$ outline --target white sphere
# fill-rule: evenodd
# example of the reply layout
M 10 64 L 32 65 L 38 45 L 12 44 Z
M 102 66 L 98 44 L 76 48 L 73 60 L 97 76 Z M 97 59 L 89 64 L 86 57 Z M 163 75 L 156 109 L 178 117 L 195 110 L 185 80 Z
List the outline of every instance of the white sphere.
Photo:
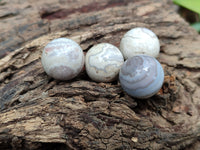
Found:
M 108 43 L 102 43 L 92 47 L 87 53 L 86 55 L 86 59 L 85 61 L 86 71 L 89 77 L 93 80 L 99 82 L 110 82 L 114 80 L 115 80 L 118 75 L 120 69 L 124 61 L 123 56 L 117 47 Z
M 48 75 L 56 79 L 61 80 L 69 80 L 77 76 L 81 71 L 84 65 L 84 55 L 82 50 L 80 46 L 74 41 L 70 39 L 64 38 L 57 38 L 59 39 L 54 39 L 54 40 L 47 44 L 43 51 L 42 56 L 42 64 L 45 71 Z
M 125 34 L 121 40 L 120 47 L 120 49 L 125 59 L 127 59 L 139 54 L 143 54 L 148 55 L 153 57 L 157 57 L 160 51 L 160 45 L 159 40 L 155 33 L 150 30 L 146 28 L 137 27 L 130 30 Z

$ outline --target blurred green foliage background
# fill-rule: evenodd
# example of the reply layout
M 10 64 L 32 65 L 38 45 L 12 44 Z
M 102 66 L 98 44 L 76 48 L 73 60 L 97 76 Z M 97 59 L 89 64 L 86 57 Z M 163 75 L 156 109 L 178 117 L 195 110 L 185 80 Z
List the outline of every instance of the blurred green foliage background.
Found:
M 174 3 L 180 6 L 180 11 L 179 11 L 182 17 L 183 16 L 186 20 L 187 21 L 188 21 L 194 29 L 196 29 L 200 34 L 200 0 L 173 0 Z

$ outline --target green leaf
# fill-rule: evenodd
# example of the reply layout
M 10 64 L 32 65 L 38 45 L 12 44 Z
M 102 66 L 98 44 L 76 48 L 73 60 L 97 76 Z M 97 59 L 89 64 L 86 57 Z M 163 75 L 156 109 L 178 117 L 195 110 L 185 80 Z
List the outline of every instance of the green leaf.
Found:
M 196 22 L 198 23 L 191 24 L 192 27 L 199 32 L 200 32 L 200 22 Z
M 200 14 L 200 0 L 173 0 L 174 3 L 181 6 L 193 11 L 199 14 Z

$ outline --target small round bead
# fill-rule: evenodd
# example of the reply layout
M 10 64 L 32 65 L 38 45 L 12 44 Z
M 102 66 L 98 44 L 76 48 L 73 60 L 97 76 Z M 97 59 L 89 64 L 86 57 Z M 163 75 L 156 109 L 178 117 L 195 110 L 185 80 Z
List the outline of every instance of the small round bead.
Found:
M 93 80 L 99 82 L 110 82 L 114 80 L 115 80 L 124 61 L 123 56 L 117 47 L 114 46 L 108 43 L 102 43 L 92 47 L 87 53 L 86 56 L 86 61 L 85 63 L 86 67 L 86 71 L 89 77 Z
M 120 69 L 119 77 L 120 83 L 123 89 L 130 95 L 136 98 L 142 99 L 151 97 L 159 91 L 163 84 L 164 78 L 164 72 L 162 67 L 160 63 L 153 57 L 145 55 L 138 55 L 131 58 L 127 59 Z
M 42 64 L 45 71 L 48 75 L 56 79 L 61 80 L 69 80 L 77 76 L 81 71 L 84 65 L 84 55 L 82 50 L 80 46 L 74 41 L 70 39 L 64 38 L 57 38 L 59 39 L 54 39 L 54 40 L 47 44 L 43 51 L 42 56 Z
M 143 54 L 148 55 L 153 57 L 157 57 L 160 51 L 160 46 L 158 38 L 155 33 L 154 33 L 150 30 L 146 28 L 137 27 L 130 30 L 125 34 L 121 40 L 120 45 L 120 49 L 125 59 L 127 59 L 139 54 Z

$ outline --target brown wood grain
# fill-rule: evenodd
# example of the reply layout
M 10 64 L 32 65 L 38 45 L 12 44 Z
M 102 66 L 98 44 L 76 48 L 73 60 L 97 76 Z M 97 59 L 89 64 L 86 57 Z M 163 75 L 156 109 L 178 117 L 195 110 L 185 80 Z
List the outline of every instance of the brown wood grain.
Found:
M 38 1 L 30 0 L 26 1 L 14 0 L 2 0 L 0 3 L 0 62 L 0 149 L 61 149 L 106 149 L 110 150 L 119 149 L 149 149 L 153 150 L 162 149 L 199 149 L 200 123 L 199 115 L 200 101 L 200 37 L 175 11 L 172 2 L 168 0 L 103 0 L 99 1 L 91 0 L 51 0 L 47 1 L 43 0 Z M 138 100 L 129 96 L 122 90 L 118 81 L 110 83 L 98 83 L 91 81 L 84 70 L 78 77 L 70 81 L 57 81 L 47 76 L 42 67 L 41 62 L 41 53 L 45 45 L 54 38 L 65 37 L 72 39 L 79 43 L 85 53 L 89 48 L 98 43 L 107 42 L 119 47 L 120 40 L 125 32 L 130 29 L 139 26 L 149 28 L 157 34 L 160 40 L 161 48 L 161 52 L 158 58 L 164 68 L 165 74 L 165 81 L 161 90 L 154 96 L 146 100 Z

